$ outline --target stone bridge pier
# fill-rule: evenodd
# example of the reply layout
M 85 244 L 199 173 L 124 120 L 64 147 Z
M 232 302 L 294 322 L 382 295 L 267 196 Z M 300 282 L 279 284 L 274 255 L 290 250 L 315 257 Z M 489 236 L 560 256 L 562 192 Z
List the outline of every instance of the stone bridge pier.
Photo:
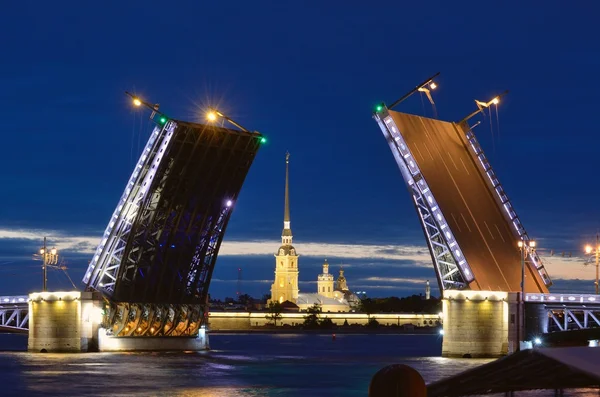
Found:
M 499 357 L 516 351 L 518 344 L 519 320 L 518 293 L 484 291 L 456 290 L 446 290 L 443 294 L 443 333 L 442 356 L 447 357 L 459 357 L 488 358 Z

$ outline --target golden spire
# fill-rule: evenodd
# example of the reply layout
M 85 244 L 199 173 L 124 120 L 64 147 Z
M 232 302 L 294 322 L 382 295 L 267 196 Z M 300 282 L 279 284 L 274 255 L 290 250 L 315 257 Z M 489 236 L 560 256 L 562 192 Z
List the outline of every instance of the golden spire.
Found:
M 292 235 L 290 218 L 289 197 L 289 163 L 290 153 L 286 151 L 286 169 L 285 192 L 285 196 L 284 219 L 284 226 L 282 234 L 282 245 L 292 245 Z

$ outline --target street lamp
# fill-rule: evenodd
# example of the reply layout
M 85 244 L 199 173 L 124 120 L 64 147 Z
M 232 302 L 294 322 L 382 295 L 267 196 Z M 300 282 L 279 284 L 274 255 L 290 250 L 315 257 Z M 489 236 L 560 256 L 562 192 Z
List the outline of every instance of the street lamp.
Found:
M 46 246 L 46 237 L 44 237 L 44 244 L 42 248 L 41 248 L 39 252 L 42 258 L 43 282 L 43 292 L 47 292 L 47 269 L 48 265 L 53 265 L 57 264 L 58 260 L 58 252 L 56 248 L 48 249 Z
M 597 233 L 596 238 L 596 245 L 594 249 L 591 245 L 586 245 L 585 250 L 586 254 L 594 254 L 595 256 L 596 275 L 595 284 L 595 292 L 598 296 L 599 292 L 599 264 L 600 248 L 599 237 Z
M 212 121 L 210 122 L 216 121 L 217 117 L 217 113 L 214 111 L 208 111 L 206 115 L 208 121 Z
M 241 130 L 245 132 L 251 132 L 233 120 L 229 117 L 218 110 L 213 108 L 209 108 L 205 115 L 207 121 L 212 123 L 216 121 L 220 118 L 228 122 Z M 267 138 L 261 135 L 260 139 L 260 143 L 263 144 L 267 143 Z M 260 136 L 259 132 L 254 131 L 252 133 Z
M 476 105 L 478 109 L 473 112 L 460 121 L 458 124 L 461 124 L 465 122 L 479 113 L 490 107 L 492 105 L 496 105 L 496 106 L 500 103 L 500 99 L 508 93 L 508 91 L 506 91 L 499 95 L 498 95 L 487 102 L 476 100 L 475 101 Z
M 519 342 L 525 338 L 525 309 L 524 305 L 525 297 L 525 265 L 526 257 L 534 252 L 536 247 L 536 242 L 532 240 L 526 242 L 523 240 L 519 240 L 517 244 L 519 248 L 521 255 L 521 296 L 519 300 L 520 311 L 519 320 L 518 324 L 520 329 L 518 333 L 519 338 Z
M 213 108 L 209 108 L 207 114 L 206 112 L 206 117 L 208 121 L 212 122 L 216 121 L 219 117 L 227 121 L 236 127 L 245 132 L 249 132 L 249 131 L 234 121 L 230 118 L 219 111 Z
M 164 126 L 168 120 L 168 117 L 163 113 L 159 111 L 160 104 L 152 104 L 145 101 L 139 97 L 127 91 L 124 93 L 132 99 L 132 103 L 135 107 L 139 107 L 143 106 L 151 110 L 152 112 L 149 118 L 159 124 Z M 155 121 L 154 117 L 158 114 L 159 116 Z

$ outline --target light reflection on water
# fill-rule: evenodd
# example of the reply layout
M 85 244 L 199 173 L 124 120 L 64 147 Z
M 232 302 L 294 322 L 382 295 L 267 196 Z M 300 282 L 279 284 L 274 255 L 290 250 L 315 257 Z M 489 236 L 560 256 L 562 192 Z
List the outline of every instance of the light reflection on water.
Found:
M 2 385 L 2 395 L 26 395 L 161 396 L 220 396 L 243 397 L 266 396 L 366 396 L 369 382 L 373 374 L 386 365 L 398 363 L 408 364 L 418 370 L 427 382 L 434 381 L 490 361 L 473 359 L 451 359 L 439 357 L 442 342 L 436 335 L 338 335 L 334 341 L 330 335 L 302 334 L 298 335 L 211 335 L 212 351 L 199 353 L 126 353 L 44 354 L 20 352 L 0 352 L 0 381 Z M 22 350 L 26 349 L 26 337 L 13 335 L 0 335 L 0 349 Z M 552 391 L 519 393 L 523 396 L 552 396 Z M 598 396 L 597 391 L 567 393 L 571 396 Z

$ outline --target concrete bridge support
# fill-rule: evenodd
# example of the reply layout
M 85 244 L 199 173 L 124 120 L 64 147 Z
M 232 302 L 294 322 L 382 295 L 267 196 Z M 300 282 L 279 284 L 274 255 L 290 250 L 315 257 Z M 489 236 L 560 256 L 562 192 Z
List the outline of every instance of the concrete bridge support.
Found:
M 99 296 L 95 296 L 90 292 L 70 291 L 72 292 L 47 292 L 33 293 L 29 295 L 29 327 L 28 350 L 32 352 L 67 353 L 98 351 L 194 351 L 205 350 L 209 348 L 209 340 L 203 326 L 196 337 L 176 337 L 172 336 L 162 337 L 135 336 L 115 337 L 107 334 L 107 330 L 100 327 L 103 319 L 102 301 Z
M 444 332 L 442 350 L 442 357 L 457 357 L 488 358 L 499 357 L 516 351 L 517 345 L 518 294 L 514 293 L 485 291 L 455 290 L 445 290 L 443 296 L 443 328 Z
M 84 352 L 97 350 L 98 343 L 97 338 L 98 327 L 102 319 L 102 309 L 100 299 L 95 299 L 91 292 L 68 291 L 70 292 L 47 292 L 33 293 L 29 295 L 29 327 L 28 350 L 32 352 Z

